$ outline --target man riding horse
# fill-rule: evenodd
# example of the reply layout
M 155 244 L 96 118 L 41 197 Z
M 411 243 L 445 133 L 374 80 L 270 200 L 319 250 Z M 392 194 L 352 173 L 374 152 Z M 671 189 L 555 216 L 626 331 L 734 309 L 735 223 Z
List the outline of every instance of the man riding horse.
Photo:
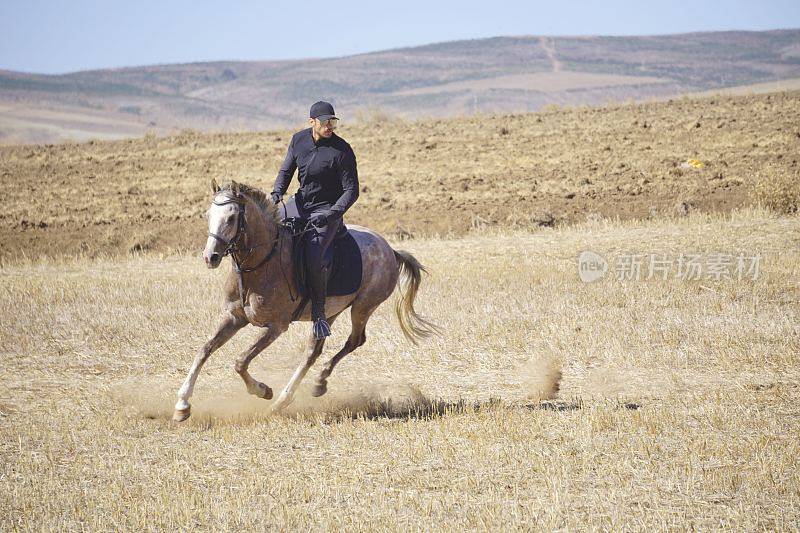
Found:
M 173 420 L 184 421 L 191 415 L 190 399 L 201 369 L 211 355 L 248 324 L 260 328 L 255 340 L 237 359 L 235 368 L 251 394 L 268 400 L 273 398 L 272 388 L 252 376 L 248 369 L 252 360 L 286 331 L 292 322 L 314 320 L 314 329 L 304 357 L 272 406 L 277 413 L 290 404 L 299 385 L 321 354 L 332 322 L 349 307 L 351 331 L 343 347 L 324 365 L 311 390 L 311 395 L 317 397 L 326 393 L 329 379 L 335 367 L 344 357 L 365 343 L 367 322 L 382 302 L 398 289 L 395 311 L 403 334 L 413 342 L 439 332 L 437 327 L 415 312 L 414 304 L 425 269 L 411 253 L 394 249 L 377 233 L 365 227 L 351 226 L 347 233 L 358 251 L 361 271 L 357 285 L 343 294 L 333 295 L 327 300 L 328 312 L 326 316 L 327 250 L 332 251 L 331 242 L 342 224 L 342 215 L 357 199 L 359 191 L 355 157 L 349 145 L 333 133 L 337 122 L 332 105 L 319 101 L 310 108 L 310 128 L 296 133 L 292 138 L 285 161 L 280 170 L 269 202 L 262 191 L 234 182 L 219 186 L 213 181 L 211 205 L 208 210 L 208 236 L 202 256 L 208 268 L 218 268 L 224 255 L 231 255 L 233 264 L 224 287 L 221 317 L 214 333 L 197 352 L 187 375 L 179 390 Z M 279 214 L 311 220 L 305 235 L 311 237 L 305 257 L 311 266 L 312 310 L 298 309 L 290 280 L 284 274 L 292 272 L 294 226 L 279 224 L 276 208 L 298 168 L 301 189 Z
M 286 157 L 278 173 L 271 195 L 273 203 L 279 204 L 297 169 L 300 189 L 285 205 L 280 214 L 284 217 L 297 217 L 308 220 L 310 233 L 306 241 L 305 256 L 310 284 L 313 327 L 315 339 L 321 339 L 331 334 L 325 311 L 325 304 L 331 243 L 342 225 L 343 214 L 351 207 L 358 197 L 359 193 L 356 159 L 352 149 L 346 141 L 334 133 L 339 121 L 330 102 L 318 101 L 311 106 L 309 121 L 310 127 L 294 134 L 289 145 Z

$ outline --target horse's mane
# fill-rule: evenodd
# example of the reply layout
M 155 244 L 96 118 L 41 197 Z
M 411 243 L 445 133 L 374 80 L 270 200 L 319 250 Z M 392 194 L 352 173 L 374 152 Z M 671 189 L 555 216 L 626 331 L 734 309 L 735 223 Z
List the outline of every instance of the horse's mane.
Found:
M 224 192 L 239 193 L 247 196 L 252 200 L 277 224 L 281 222 L 279 210 L 276 205 L 272 203 L 271 197 L 258 188 L 234 181 L 230 181 L 221 185 L 218 192 Z

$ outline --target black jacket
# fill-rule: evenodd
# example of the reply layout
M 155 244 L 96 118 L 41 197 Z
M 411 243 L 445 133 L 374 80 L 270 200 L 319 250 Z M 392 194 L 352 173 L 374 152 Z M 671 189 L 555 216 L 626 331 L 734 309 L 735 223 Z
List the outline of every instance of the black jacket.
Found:
M 327 210 L 329 215 L 340 216 L 355 202 L 359 194 L 359 188 L 355 155 L 349 144 L 335 134 L 330 139 L 320 138 L 318 142 L 314 143 L 311 127 L 293 135 L 283 164 L 280 169 L 272 191 L 283 195 L 287 190 L 295 171 L 299 169 L 300 188 L 296 196 L 296 204 L 307 212 Z

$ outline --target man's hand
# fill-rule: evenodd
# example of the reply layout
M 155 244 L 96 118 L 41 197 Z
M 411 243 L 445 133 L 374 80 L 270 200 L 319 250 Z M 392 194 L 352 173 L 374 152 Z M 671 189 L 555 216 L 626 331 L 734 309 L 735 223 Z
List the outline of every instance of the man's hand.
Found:
M 327 214 L 322 213 L 314 215 L 310 218 L 309 223 L 313 226 L 319 228 L 323 227 L 327 224 L 328 220 Z
M 273 203 L 275 205 L 279 204 L 281 200 L 282 197 L 283 196 L 276 192 L 272 192 L 270 196 Z

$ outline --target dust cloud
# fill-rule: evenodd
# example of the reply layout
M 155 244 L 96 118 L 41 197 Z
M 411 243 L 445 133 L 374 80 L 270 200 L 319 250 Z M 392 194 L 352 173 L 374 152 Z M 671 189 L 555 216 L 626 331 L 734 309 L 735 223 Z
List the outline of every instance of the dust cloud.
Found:
M 534 402 L 553 399 L 557 396 L 560 388 L 562 376 L 562 358 L 551 351 L 547 350 L 541 354 L 533 357 L 520 367 L 520 374 L 523 379 L 523 389 L 526 399 Z
M 309 384 L 302 384 L 295 396 L 294 401 L 279 414 L 272 413 L 273 400 L 267 401 L 248 394 L 242 384 L 232 384 L 197 393 L 191 399 L 192 415 L 189 421 L 197 422 L 246 421 L 263 420 L 273 417 L 297 417 L 318 415 L 353 418 L 366 417 L 423 417 L 431 413 L 432 402 L 415 386 L 402 383 L 373 383 L 354 386 L 342 384 L 319 398 L 311 397 Z M 113 396 L 129 416 L 161 420 L 171 420 L 178 386 L 130 380 L 115 385 Z

